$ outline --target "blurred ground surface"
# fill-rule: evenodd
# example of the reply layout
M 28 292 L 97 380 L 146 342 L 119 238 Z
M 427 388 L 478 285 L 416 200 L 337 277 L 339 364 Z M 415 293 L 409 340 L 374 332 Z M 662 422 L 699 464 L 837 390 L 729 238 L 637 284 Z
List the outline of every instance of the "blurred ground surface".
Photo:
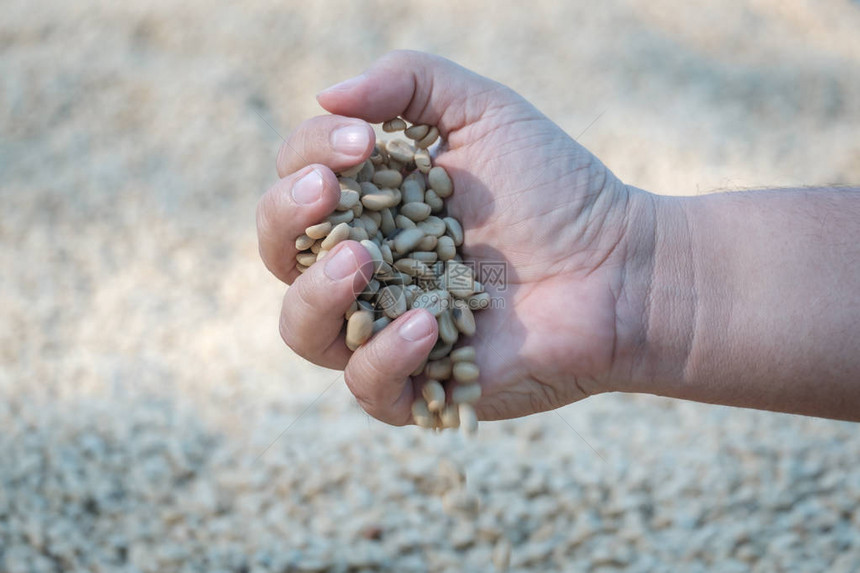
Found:
M 254 224 L 255 201 L 275 178 L 273 163 L 279 140 L 258 113 L 285 135 L 305 118 L 321 112 L 313 97 L 318 90 L 358 72 L 390 48 L 433 51 L 516 88 L 574 136 L 602 114 L 580 139 L 627 183 L 666 194 L 697 194 L 719 189 L 860 182 L 860 5 L 843 1 L 666 2 L 648 1 L 493 3 L 448 2 L 251 2 L 230 6 L 206 2 L 78 3 L 4 1 L 0 23 L 0 570 L 492 571 L 487 554 L 500 536 L 513 541 L 513 570 L 768 571 L 855 571 L 860 569 L 860 435 L 852 424 L 667 401 L 651 397 L 608 395 L 525 420 L 484 425 L 480 441 L 471 445 L 371 422 L 354 406 L 336 373 L 309 366 L 283 348 L 276 327 L 283 287 L 257 261 Z M 482 505 L 478 522 L 443 513 L 434 468 L 446 450 L 463 466 Z

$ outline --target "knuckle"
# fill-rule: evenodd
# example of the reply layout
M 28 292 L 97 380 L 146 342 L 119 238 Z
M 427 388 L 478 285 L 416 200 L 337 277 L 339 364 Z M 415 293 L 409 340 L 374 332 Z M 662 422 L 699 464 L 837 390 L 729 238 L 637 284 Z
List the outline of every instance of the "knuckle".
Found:
M 264 246 L 261 243 L 258 247 L 258 251 L 265 267 L 277 278 L 285 283 L 290 284 L 290 280 L 289 279 L 292 273 L 293 266 L 289 266 L 286 268 L 278 262 Z
M 262 196 L 258 202 L 256 212 L 256 221 L 258 245 L 258 250 L 260 257 L 267 269 L 280 279 L 286 282 L 286 278 L 294 268 L 294 258 L 290 256 L 291 244 L 287 237 L 279 230 L 282 226 L 279 222 L 281 217 L 276 191 L 272 189 Z
M 366 378 L 374 382 L 373 386 L 378 387 L 382 385 L 378 383 L 389 377 L 389 375 L 381 366 L 385 363 L 385 356 L 388 352 L 382 352 L 379 342 L 377 339 L 376 344 L 367 344 L 362 349 L 362 357 L 363 373 Z
M 282 312 L 279 321 L 279 334 L 286 345 L 297 354 L 304 356 L 303 349 L 301 343 L 301 337 L 296 336 L 296 332 L 288 318 L 286 312 Z
M 368 414 L 377 419 L 382 420 L 381 412 L 379 410 L 379 401 L 373 396 L 368 394 L 367 389 L 373 385 L 368 385 L 362 382 L 364 379 L 362 375 L 356 373 L 357 368 L 353 361 L 350 362 L 344 373 L 344 379 L 347 386 L 361 408 Z
M 290 195 L 290 188 L 294 182 L 292 178 L 283 178 L 270 187 L 260 198 L 257 204 L 256 219 L 258 230 L 264 231 L 267 236 L 274 236 L 278 230 L 284 227 L 284 222 L 289 221 Z
M 279 325 L 279 331 L 284 342 L 296 353 L 306 358 L 311 359 L 315 353 L 313 348 L 309 348 L 307 341 L 313 339 L 308 334 L 318 322 L 317 317 L 325 316 L 325 308 L 320 308 L 319 299 L 314 295 L 319 289 L 313 285 L 313 276 L 312 272 L 306 272 L 294 280 L 284 297 Z
M 307 153 L 305 145 L 306 136 L 300 128 L 289 136 L 281 145 L 278 155 L 278 173 L 280 177 L 285 177 L 300 169 L 308 163 L 305 159 Z
M 302 275 L 302 281 L 296 281 L 287 290 L 283 300 L 279 326 L 281 337 L 288 347 L 304 357 L 309 357 L 309 350 L 305 341 L 310 337 L 301 334 L 307 331 L 307 317 L 318 315 L 313 305 L 313 301 L 308 299 L 308 291 L 313 292 L 313 288 L 307 288 L 307 275 Z
M 289 174 L 290 158 L 292 151 L 291 147 L 287 140 L 286 140 L 281 143 L 279 148 L 276 160 L 276 169 L 279 176 L 284 177 Z
M 362 347 L 363 352 L 355 352 L 348 368 L 345 372 L 345 378 L 348 384 L 368 407 L 377 410 L 382 397 L 379 389 L 382 385 L 379 371 L 368 351 L 369 345 Z
M 294 313 L 302 318 L 310 316 L 322 316 L 325 312 L 325 308 L 318 308 L 318 300 L 317 294 L 320 290 L 318 285 L 313 284 L 315 275 L 312 271 L 308 271 L 303 277 L 301 284 L 296 284 L 290 289 L 294 291 L 295 299 L 288 301 Z
M 294 130 L 280 146 L 277 159 L 277 168 L 280 176 L 284 177 L 290 173 L 312 163 L 331 148 L 330 134 L 332 118 L 328 116 L 319 116 L 307 120 Z
M 303 134 L 303 148 L 307 155 L 318 157 L 321 152 L 326 152 L 331 148 L 330 135 L 331 125 L 323 125 L 323 122 L 319 122 L 309 127 Z M 324 123 L 329 124 L 329 120 Z
M 269 237 L 273 228 L 274 208 L 272 194 L 271 190 L 265 193 L 258 201 L 256 211 L 256 223 L 259 239 Z

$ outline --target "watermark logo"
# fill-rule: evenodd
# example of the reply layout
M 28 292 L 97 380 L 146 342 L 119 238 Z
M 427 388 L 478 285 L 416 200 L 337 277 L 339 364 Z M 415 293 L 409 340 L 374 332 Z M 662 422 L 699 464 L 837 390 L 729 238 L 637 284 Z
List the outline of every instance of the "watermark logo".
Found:
M 495 292 L 503 292 L 507 290 L 507 263 L 503 261 L 482 261 L 477 263 L 477 271 L 475 274 L 479 281 L 486 286 L 490 284 Z

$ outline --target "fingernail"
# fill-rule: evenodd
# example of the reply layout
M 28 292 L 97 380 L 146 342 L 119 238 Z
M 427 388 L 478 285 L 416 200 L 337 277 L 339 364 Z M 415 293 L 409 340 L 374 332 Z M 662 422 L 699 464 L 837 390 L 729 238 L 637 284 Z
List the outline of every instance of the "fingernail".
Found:
M 364 80 L 364 75 L 360 75 L 341 82 L 325 89 L 317 95 L 330 94 L 328 93 L 347 91 L 353 88 Z
M 368 132 L 366 126 L 353 124 L 341 127 L 332 132 L 331 137 L 331 143 L 333 148 L 339 152 L 348 155 L 362 155 L 369 145 Z
M 419 312 L 411 316 L 407 322 L 399 328 L 399 335 L 404 339 L 411 342 L 420 340 L 432 334 L 435 321 L 429 313 L 425 312 Z
M 347 247 L 343 247 L 332 257 L 326 257 L 327 261 L 324 268 L 324 272 L 329 279 L 336 281 L 343 279 L 356 271 L 357 267 L 357 261 L 351 249 Z
M 300 205 L 308 205 L 317 201 L 321 196 L 323 188 L 323 183 L 322 178 L 316 169 L 312 169 L 294 184 L 291 193 L 294 201 Z

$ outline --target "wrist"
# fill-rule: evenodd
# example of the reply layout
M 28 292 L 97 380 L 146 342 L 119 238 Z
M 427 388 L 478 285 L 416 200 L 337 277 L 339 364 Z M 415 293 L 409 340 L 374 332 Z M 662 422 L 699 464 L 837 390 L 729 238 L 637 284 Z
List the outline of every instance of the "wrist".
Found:
M 856 339 L 858 307 L 850 295 L 856 293 L 860 278 L 851 262 L 857 258 L 856 198 L 844 192 L 799 190 L 763 191 L 690 198 L 659 197 L 632 189 L 628 217 L 624 279 L 617 306 L 615 390 L 647 393 L 705 402 L 856 420 L 858 399 Z
M 613 369 L 614 385 L 619 391 L 677 395 L 679 387 L 684 385 L 686 367 L 692 352 L 699 299 L 693 255 L 693 240 L 688 215 L 688 199 L 660 196 L 631 187 L 627 216 L 625 276 L 617 303 L 616 350 Z

